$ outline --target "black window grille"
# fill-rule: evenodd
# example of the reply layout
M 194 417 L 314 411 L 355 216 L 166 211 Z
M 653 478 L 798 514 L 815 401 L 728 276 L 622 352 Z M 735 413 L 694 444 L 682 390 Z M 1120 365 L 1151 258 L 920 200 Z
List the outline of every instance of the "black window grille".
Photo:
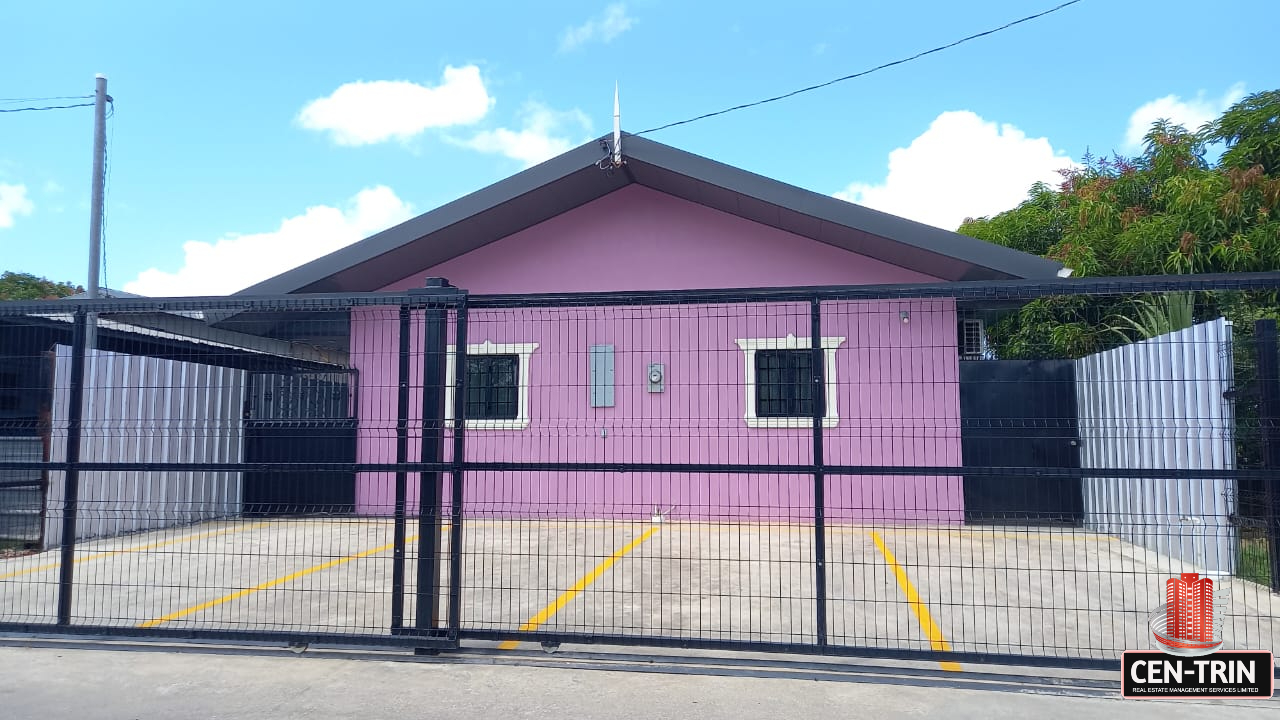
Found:
M 756 415 L 761 418 L 812 417 L 814 410 L 814 401 L 812 365 L 812 350 L 777 350 L 755 351 Z
M 518 355 L 484 355 L 467 358 L 468 369 L 466 382 L 467 418 L 475 420 L 494 419 L 515 419 L 518 415 Z

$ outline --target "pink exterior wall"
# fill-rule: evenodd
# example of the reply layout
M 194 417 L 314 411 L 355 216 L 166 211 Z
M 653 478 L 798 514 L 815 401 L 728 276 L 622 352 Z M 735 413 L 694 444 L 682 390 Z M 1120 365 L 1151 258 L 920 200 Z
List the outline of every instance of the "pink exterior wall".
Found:
M 473 461 L 805 464 L 811 461 L 812 430 L 746 427 L 745 357 L 735 339 L 810 335 L 807 303 L 721 305 L 498 310 L 472 311 L 469 324 L 469 343 L 539 343 L 530 363 L 529 426 L 522 430 L 467 430 L 467 456 Z M 439 275 L 475 293 L 773 286 L 928 281 L 927 277 L 634 186 L 445 264 L 418 272 L 386 290 L 418 286 L 424 276 Z M 960 445 L 955 303 L 943 301 L 824 302 L 823 335 L 846 337 L 835 353 L 838 423 L 826 430 L 826 463 L 844 465 L 960 465 Z M 812 516 L 813 485 L 811 476 L 476 472 L 467 475 L 466 505 L 472 515 L 582 517 L 647 516 L 656 505 L 677 519 L 734 518 L 808 521 Z M 398 325 L 395 309 L 356 310 L 352 325 L 352 364 L 360 370 L 360 462 L 394 462 Z M 957 477 L 833 476 L 826 480 L 827 514 L 833 520 L 900 520 L 958 522 L 962 519 L 962 486 Z M 609 343 L 615 347 L 615 406 L 593 409 L 589 402 L 589 347 Z M 358 511 L 377 515 L 392 510 L 394 475 L 369 473 L 358 478 Z M 420 414 L 420 322 L 414 322 L 411 417 Z M 666 392 L 648 393 L 645 371 L 651 361 L 666 364 Z M 419 445 L 410 441 L 410 460 L 419 459 Z M 900 321 L 901 310 L 911 313 L 910 324 Z
M 424 277 L 436 275 L 475 294 L 764 287 L 934 282 L 935 278 L 692 203 L 634 184 L 581 207 L 436 266 L 413 272 L 382 290 L 402 290 L 422 286 Z

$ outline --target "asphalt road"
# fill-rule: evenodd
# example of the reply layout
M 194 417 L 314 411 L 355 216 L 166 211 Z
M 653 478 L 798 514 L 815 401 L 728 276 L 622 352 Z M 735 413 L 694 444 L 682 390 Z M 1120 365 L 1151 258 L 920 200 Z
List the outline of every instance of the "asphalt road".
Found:
M 1280 701 L 1233 702 L 1125 700 L 1105 691 L 1087 697 L 994 683 L 989 689 L 955 687 L 955 680 L 908 680 L 887 675 L 880 681 L 856 674 L 821 677 L 787 677 L 745 667 L 732 675 L 716 674 L 691 663 L 657 664 L 622 671 L 567 667 L 553 656 L 523 655 L 510 660 L 423 658 L 380 659 L 263 650 L 240 654 L 158 648 L 105 650 L 53 646 L 32 647 L 10 640 L 0 647 L 0 716 L 13 719 L 70 720 L 176 718 L 271 718 L 279 720 L 330 718 L 645 718 L 722 718 L 727 720 L 834 717 L 1070 718 L 1119 716 L 1168 720 L 1206 717 L 1277 718 Z

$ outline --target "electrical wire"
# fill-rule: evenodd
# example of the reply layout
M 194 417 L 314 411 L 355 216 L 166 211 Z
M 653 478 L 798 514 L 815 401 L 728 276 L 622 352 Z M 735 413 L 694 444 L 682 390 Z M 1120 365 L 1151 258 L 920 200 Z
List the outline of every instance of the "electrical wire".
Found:
M 92 99 L 94 95 L 81 95 L 79 96 L 63 96 L 41 97 L 15 98 L 0 98 L 0 104 L 9 104 L 29 102 L 45 102 L 54 101 L 73 100 Z
M 31 111 L 41 111 L 76 108 L 83 107 L 91 107 L 96 103 L 80 103 L 82 104 L 50 106 L 34 107 L 12 108 L 0 108 L 0 113 L 11 113 Z
M 890 62 L 859 72 L 769 98 L 731 107 L 637 132 L 636 135 L 643 135 L 713 117 L 777 101 L 822 88 L 841 82 L 865 76 L 878 71 L 915 60 L 925 56 L 952 48 L 969 41 L 993 34 L 1020 24 L 1057 12 L 1083 0 L 1070 0 L 1055 7 L 958 40 L 948 44 L 936 47 L 909 57 Z

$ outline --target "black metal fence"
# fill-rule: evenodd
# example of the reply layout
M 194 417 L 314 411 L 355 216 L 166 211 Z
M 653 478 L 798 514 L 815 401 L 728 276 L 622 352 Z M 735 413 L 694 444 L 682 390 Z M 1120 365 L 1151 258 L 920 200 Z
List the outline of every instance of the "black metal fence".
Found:
M 1122 650 L 1152 648 L 1167 579 L 1191 571 L 1213 579 L 1222 647 L 1273 649 L 1280 636 L 1280 490 L 1279 274 L 992 283 L 479 297 L 437 281 L 410 293 L 239 298 L 68 300 L 0 306 L 0 630 L 386 644 L 447 649 L 466 643 L 590 643 L 768 650 L 935 660 L 952 670 L 974 661 L 1115 667 Z

